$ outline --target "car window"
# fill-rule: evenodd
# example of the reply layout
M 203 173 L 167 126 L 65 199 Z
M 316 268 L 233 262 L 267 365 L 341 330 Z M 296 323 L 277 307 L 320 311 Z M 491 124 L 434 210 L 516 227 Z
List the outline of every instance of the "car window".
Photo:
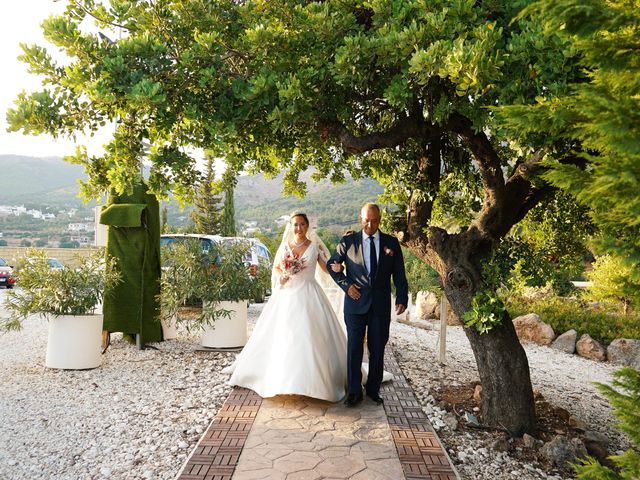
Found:
M 204 253 L 208 253 L 211 250 L 212 246 L 212 242 L 210 239 L 206 239 L 202 238 L 203 239 L 200 239 L 202 250 Z
M 52 268 L 59 269 L 64 268 L 63 264 L 61 262 L 54 258 L 49 258 L 48 261 L 49 267 Z
M 4 259 L 0 258 L 0 266 L 8 266 L 7 262 Z
M 268 262 L 270 260 L 270 256 L 269 251 L 265 248 L 267 247 L 259 246 L 258 247 L 258 251 L 261 257 L 265 258 Z
M 161 237 L 160 239 L 160 243 L 161 247 L 164 247 L 173 243 L 177 240 L 176 239 L 171 237 Z

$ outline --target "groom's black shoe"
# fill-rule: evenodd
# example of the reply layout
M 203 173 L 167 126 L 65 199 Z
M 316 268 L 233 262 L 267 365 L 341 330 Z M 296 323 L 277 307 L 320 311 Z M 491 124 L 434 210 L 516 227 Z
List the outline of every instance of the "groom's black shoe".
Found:
M 380 397 L 379 393 L 371 393 L 367 392 L 367 396 L 378 405 L 380 405 L 384 403 L 383 399 Z
M 352 408 L 359 404 L 363 399 L 363 398 L 362 394 L 353 394 L 349 393 L 344 403 L 347 407 Z

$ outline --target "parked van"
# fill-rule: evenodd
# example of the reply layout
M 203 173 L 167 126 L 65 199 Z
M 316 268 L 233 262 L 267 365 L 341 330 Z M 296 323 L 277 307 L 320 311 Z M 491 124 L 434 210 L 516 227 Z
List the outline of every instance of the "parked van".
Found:
M 214 242 L 219 243 L 223 237 L 216 235 L 190 234 L 162 234 L 160 238 L 160 246 L 163 247 L 167 246 L 175 242 L 187 241 L 190 239 L 195 239 L 199 240 L 202 247 L 203 252 L 208 252 L 211 248 Z
M 267 247 L 259 240 L 255 238 L 239 237 L 220 237 L 222 242 L 226 245 L 234 244 L 235 243 L 248 242 L 251 246 L 243 258 L 243 259 L 250 267 L 250 271 L 255 277 L 257 266 L 263 263 L 271 265 L 271 256 Z

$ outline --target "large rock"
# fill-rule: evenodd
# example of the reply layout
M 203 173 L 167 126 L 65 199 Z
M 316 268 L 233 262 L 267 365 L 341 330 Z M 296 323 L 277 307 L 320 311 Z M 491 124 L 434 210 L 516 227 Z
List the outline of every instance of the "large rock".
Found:
M 415 310 L 417 318 L 424 319 L 433 318 L 434 316 L 435 310 L 439 308 L 440 304 L 437 297 L 434 292 L 422 291 L 418 291 L 416 298 Z
M 523 436 L 523 445 L 527 448 L 534 450 L 536 450 L 540 448 L 543 444 L 543 442 L 526 433 Z
M 606 360 L 606 351 L 600 343 L 593 339 L 587 334 L 583 334 L 580 338 L 576 344 L 576 353 L 581 356 L 588 359 L 601 362 Z
M 585 446 L 580 439 L 575 438 L 570 440 L 566 437 L 558 434 L 553 440 L 544 444 L 540 450 L 541 453 L 553 464 L 562 468 L 570 468 L 570 464 L 577 463 L 577 459 L 586 457 L 587 453 Z
M 607 357 L 609 361 L 618 364 L 633 367 L 640 370 L 640 340 L 620 338 L 613 341 L 607 348 Z
M 541 321 L 539 316 L 535 312 L 512 319 L 518 337 L 521 342 L 532 342 L 541 345 L 550 345 L 556 336 L 551 326 Z
M 571 354 L 575 353 L 577 336 L 577 331 L 573 329 L 568 331 L 557 337 L 555 341 L 551 344 L 551 348 L 559 350 L 565 353 Z
M 582 437 L 582 440 L 587 450 L 588 454 L 594 457 L 601 463 L 611 468 L 614 467 L 613 463 L 609 458 L 608 445 L 609 441 L 603 434 L 593 431 L 585 431 Z

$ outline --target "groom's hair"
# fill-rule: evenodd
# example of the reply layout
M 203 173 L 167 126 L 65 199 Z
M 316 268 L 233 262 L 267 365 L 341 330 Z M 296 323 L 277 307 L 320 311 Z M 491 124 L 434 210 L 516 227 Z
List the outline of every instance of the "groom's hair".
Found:
M 297 216 L 299 216 L 303 217 L 307 225 L 309 225 L 309 221 L 307 216 L 305 213 L 299 212 L 295 212 L 291 214 L 289 221 L 290 221 Z

